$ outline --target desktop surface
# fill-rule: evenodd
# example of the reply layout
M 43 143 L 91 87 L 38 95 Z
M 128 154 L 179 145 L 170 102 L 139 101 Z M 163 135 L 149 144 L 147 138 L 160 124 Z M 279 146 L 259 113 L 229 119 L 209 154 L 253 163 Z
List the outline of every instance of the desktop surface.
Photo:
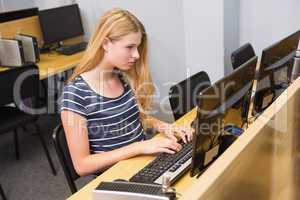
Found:
M 52 52 L 44 54 L 40 54 L 40 62 L 36 63 L 39 69 L 40 75 L 40 80 L 45 79 L 51 76 L 70 69 L 75 67 L 83 56 L 84 52 L 79 52 L 75 54 L 68 56 L 62 55 L 55 52 Z M 0 66 L 0 71 L 9 70 L 10 68 Z
M 92 193 L 93 189 L 97 187 L 101 181 L 112 181 L 117 179 L 121 179 L 128 180 L 135 174 L 153 160 L 156 156 L 152 156 L 146 155 L 148 156 L 139 156 L 129 159 L 121 161 L 116 164 L 96 178 L 82 188 L 76 193 L 68 198 L 70 200 L 88 199 L 92 199 Z M 189 186 L 194 184 L 199 180 L 195 177 L 190 177 L 189 172 L 187 172 L 177 181 L 171 186 L 176 188 L 177 193 L 182 193 L 188 190 Z M 196 118 L 196 108 L 195 108 L 181 118 L 176 121 L 175 124 L 190 124 L 192 120 Z M 225 121 L 235 121 L 236 125 L 240 125 L 242 123 L 240 117 L 240 111 L 236 110 L 232 110 L 232 112 L 227 113 Z
M 80 189 L 80 191 L 76 193 L 67 199 L 73 200 L 78 199 L 92 199 L 92 193 L 93 189 L 97 187 L 101 181 L 112 181 L 116 179 L 121 179 L 128 180 L 141 169 L 143 168 L 155 158 L 155 156 L 146 155 L 144 156 L 139 156 L 129 159 L 121 161 L 116 164 L 96 178 L 89 183 L 87 185 Z M 178 192 L 182 192 L 186 189 L 186 185 L 191 184 L 193 180 L 187 172 L 183 177 L 181 177 L 179 181 L 175 182 L 174 186 Z M 190 124 L 192 120 L 196 117 L 196 109 L 194 109 L 175 122 L 175 124 Z
M 67 56 L 59 54 L 55 52 L 51 52 L 53 53 L 42 54 L 40 55 L 41 59 L 39 63 L 36 64 L 38 65 L 40 72 L 40 79 L 44 79 L 48 77 L 67 70 L 72 68 L 76 66 L 78 64 L 84 53 L 82 52 L 77 53 L 70 56 Z
M 293 173 L 297 168 L 292 168 L 294 163 L 290 160 L 297 158 L 294 154 L 299 152 L 291 151 L 293 146 L 291 146 L 292 138 L 298 135 L 296 129 L 299 125 L 299 121 L 293 111 L 287 114 L 286 109 L 299 111 L 299 98 L 300 78 L 298 78 L 287 90 L 283 95 L 276 99 L 276 103 L 272 105 L 264 112 L 264 116 L 259 117 L 248 127 L 246 131 L 235 144 L 230 147 L 205 173 L 203 173 L 199 179 L 192 178 L 187 174 L 177 181 L 174 186 L 177 192 L 183 195 L 179 198 L 184 200 L 199 199 L 224 199 L 225 196 L 229 199 L 235 199 L 254 196 L 258 199 L 265 199 L 270 198 L 270 195 L 278 197 L 278 199 L 292 199 L 287 197 L 291 191 L 297 190 L 297 185 L 293 185 L 281 184 L 287 182 L 293 184 L 291 181 L 295 177 Z M 123 179 L 127 180 L 140 169 L 153 160 L 154 156 L 140 156 L 134 158 L 122 161 L 118 163 L 79 190 L 79 191 L 68 198 L 69 200 L 92 199 L 92 191 L 103 181 L 112 181 L 116 179 Z M 196 115 L 196 109 L 193 110 L 178 120 L 175 124 L 190 123 Z M 283 137 L 274 130 L 281 130 L 287 122 L 291 123 L 284 132 L 289 137 Z M 280 181 L 278 182 L 272 182 L 269 175 L 273 175 L 273 179 Z M 282 149 L 283 145 L 288 149 Z M 276 138 L 269 136 L 273 134 Z M 234 113 L 233 117 L 237 117 Z M 255 162 L 255 167 L 252 166 Z M 272 170 L 275 169 L 276 173 Z M 277 188 L 275 191 L 274 186 Z

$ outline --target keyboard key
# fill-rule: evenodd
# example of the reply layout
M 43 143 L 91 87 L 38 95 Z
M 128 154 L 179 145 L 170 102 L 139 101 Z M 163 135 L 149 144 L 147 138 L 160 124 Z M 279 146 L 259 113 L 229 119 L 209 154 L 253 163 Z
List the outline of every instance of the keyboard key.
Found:
M 166 172 L 174 172 L 183 164 L 191 158 L 192 143 L 184 143 L 181 140 L 180 144 L 182 145 L 182 149 L 178 152 L 174 154 L 169 154 L 163 153 L 159 155 L 150 163 L 129 180 L 133 182 L 152 183 Z
M 60 54 L 67 55 L 71 55 L 81 51 L 85 50 L 87 46 L 87 43 L 86 42 L 82 42 L 77 44 L 71 45 L 63 46 L 56 49 L 56 51 L 60 53 Z

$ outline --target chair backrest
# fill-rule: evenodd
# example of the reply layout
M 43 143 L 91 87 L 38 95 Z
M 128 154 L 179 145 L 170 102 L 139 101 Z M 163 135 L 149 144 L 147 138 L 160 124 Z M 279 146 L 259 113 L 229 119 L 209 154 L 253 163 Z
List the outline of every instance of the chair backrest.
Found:
M 53 139 L 55 146 L 56 151 L 61 165 L 62 167 L 69 186 L 72 193 L 72 194 L 76 192 L 78 190 L 74 181 L 80 177 L 76 172 L 74 168 L 73 164 L 68 147 L 63 127 L 60 123 L 54 130 L 53 135 Z
M 16 103 L 18 106 L 20 102 L 25 99 L 30 98 L 34 98 L 38 97 L 39 89 L 39 71 L 37 66 L 33 64 L 26 66 L 22 67 L 18 67 L 3 71 L 0 72 L 0 92 L 1 90 L 0 106 L 1 106 L 12 103 Z
M 177 120 L 192 109 L 197 105 L 197 95 L 204 89 L 211 85 L 210 79 L 209 78 L 206 72 L 202 71 L 201 71 L 182 81 L 177 84 L 172 86 L 169 91 L 169 100 L 171 108 L 173 112 L 174 119 Z
M 250 43 L 246 43 L 233 52 L 232 51 L 231 57 L 231 61 L 233 69 L 235 69 L 242 65 L 255 56 L 255 53 L 253 48 L 251 44 Z

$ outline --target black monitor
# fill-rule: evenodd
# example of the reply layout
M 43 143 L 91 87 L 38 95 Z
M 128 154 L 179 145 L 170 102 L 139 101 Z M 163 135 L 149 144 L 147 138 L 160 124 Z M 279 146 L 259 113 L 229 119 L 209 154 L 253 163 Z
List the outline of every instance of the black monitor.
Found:
M 6 12 L 4 12 L 0 13 L 0 23 L 8 22 L 9 21 L 16 20 L 29 17 L 37 16 L 39 11 L 37 7 L 33 7 L 35 8 L 31 8 L 25 9 L 17 10 Z
M 257 87 L 258 92 L 256 93 L 255 102 L 255 111 L 260 112 L 262 111 L 275 100 L 276 96 L 275 90 L 283 89 L 287 88 L 287 87 L 290 82 L 295 52 L 296 52 L 300 36 L 300 31 L 297 31 L 272 45 L 264 49 L 263 49 L 260 63 L 259 72 L 259 79 Z M 268 96 L 270 98 L 264 98 Z
M 247 114 L 251 97 L 253 81 L 255 77 L 257 61 L 257 57 L 255 56 L 235 70 L 231 74 L 226 76 L 208 88 L 202 91 L 198 96 L 198 102 L 196 122 L 196 128 L 193 141 L 192 164 L 191 176 L 198 174 L 214 159 L 208 158 L 212 155 L 213 157 L 220 154 L 220 137 L 223 133 L 224 127 L 228 125 L 233 125 L 238 128 L 242 128 L 242 116 L 243 111 Z M 239 119 L 241 123 L 236 123 Z M 231 118 L 227 116 L 232 115 Z
M 78 4 L 74 4 L 66 6 L 53 8 L 45 10 L 41 10 L 39 13 L 39 17 L 41 28 L 43 35 L 45 45 L 49 45 L 55 43 L 57 43 L 70 38 L 83 35 L 84 33 L 82 22 L 79 9 Z

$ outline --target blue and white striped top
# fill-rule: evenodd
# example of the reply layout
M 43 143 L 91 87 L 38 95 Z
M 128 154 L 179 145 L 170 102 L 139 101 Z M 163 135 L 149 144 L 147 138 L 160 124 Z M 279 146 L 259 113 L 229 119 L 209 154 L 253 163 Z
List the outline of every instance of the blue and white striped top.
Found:
M 124 88 L 124 93 L 120 96 L 116 98 L 110 98 L 102 96 L 93 91 L 80 75 L 76 78 L 67 84 L 64 88 L 61 100 L 61 111 L 66 110 L 72 111 L 86 118 L 87 122 L 88 135 L 91 153 L 99 153 L 116 149 L 137 141 L 140 141 L 145 139 L 143 128 L 140 120 L 139 109 L 132 90 L 130 86 L 122 80 Z

